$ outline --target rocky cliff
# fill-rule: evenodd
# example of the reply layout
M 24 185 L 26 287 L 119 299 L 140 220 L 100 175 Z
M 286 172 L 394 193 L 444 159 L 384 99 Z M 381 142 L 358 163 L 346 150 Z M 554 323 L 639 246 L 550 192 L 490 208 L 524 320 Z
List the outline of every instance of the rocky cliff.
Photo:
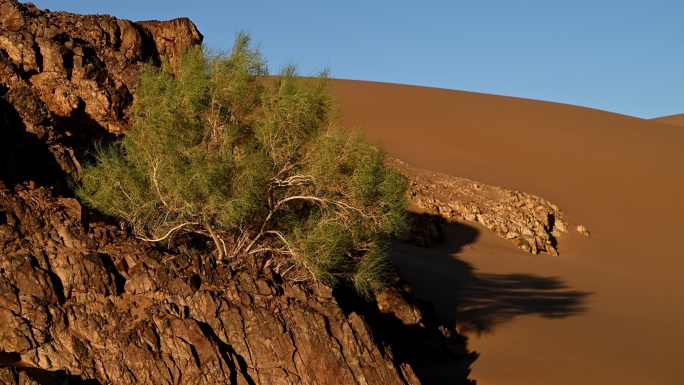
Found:
M 56 379 L 64 379 L 66 375 L 103 384 L 147 383 L 152 384 L 414 384 L 419 383 L 410 366 L 392 360 L 392 348 L 374 335 L 363 315 L 341 306 L 329 288 L 294 284 L 284 281 L 268 268 L 251 264 L 214 266 L 201 263 L 209 256 L 193 251 L 172 254 L 153 249 L 111 226 L 96 222 L 85 228 L 81 225 L 80 205 L 72 198 L 55 198 L 44 188 L 20 188 L 16 191 L 0 193 L 0 211 L 4 216 L 0 231 L 0 324 L 0 347 L 6 369 L 0 369 L 0 377 L 9 383 L 34 369 Z M 413 316 L 405 327 L 422 325 L 422 316 L 409 312 Z
M 313 284 L 288 282 L 257 260 L 217 266 L 200 249 L 188 246 L 165 251 L 141 242 L 84 208 L 72 197 L 68 180 L 78 178 L 82 162 L 88 157 L 94 139 L 107 141 L 129 129 L 128 112 L 143 62 L 159 63 L 164 55 L 173 64 L 183 49 L 201 42 L 202 36 L 187 18 L 163 22 L 132 22 L 107 16 L 83 16 L 46 11 L 12 0 L 0 0 L 0 325 L 0 383 L 9 384 L 187 384 L 419 384 L 420 365 L 457 360 L 465 348 L 457 337 L 435 324 L 425 306 L 415 299 L 398 276 L 396 285 L 373 301 L 364 301 L 352 293 Z

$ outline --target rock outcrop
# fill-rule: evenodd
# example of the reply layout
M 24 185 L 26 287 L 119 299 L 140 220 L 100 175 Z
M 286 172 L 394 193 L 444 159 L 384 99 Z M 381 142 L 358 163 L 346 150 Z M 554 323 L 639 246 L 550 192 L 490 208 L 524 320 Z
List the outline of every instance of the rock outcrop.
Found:
M 125 133 L 129 126 L 129 110 L 141 68 L 145 62 L 158 63 L 165 54 L 173 64 L 184 49 L 202 42 L 202 36 L 189 19 L 179 19 L 166 22 L 144 22 L 136 23 L 107 16 L 81 16 L 60 12 L 41 11 L 29 3 L 21 4 L 14 0 L 0 0 L 0 110 L 3 126 L 0 163 L 14 166 L 11 173 L 5 176 L 6 182 L 13 183 L 28 179 L 65 191 L 65 174 L 73 174 L 78 177 L 80 165 L 94 139 Z
M 0 0 L 0 325 L 0 384 L 217 384 L 420 384 L 414 366 L 453 360 L 466 353 L 462 341 L 439 326 L 399 277 L 395 286 L 373 301 L 366 301 L 345 290 L 334 290 L 310 282 L 294 283 L 285 280 L 257 259 L 216 266 L 204 250 L 190 242 L 175 251 L 158 249 L 140 241 L 81 207 L 68 188 L 68 177 L 77 178 L 94 138 L 106 140 L 127 131 L 136 81 L 144 61 L 158 63 L 165 54 L 173 66 L 183 50 L 202 41 L 202 37 L 190 20 L 132 22 L 107 16 L 83 16 L 47 11 L 12 0 Z
M 285 281 L 268 268 L 251 264 L 214 266 L 205 262 L 211 257 L 192 250 L 179 254 L 163 253 L 113 227 L 96 222 L 86 230 L 81 224 L 79 203 L 72 198 L 53 198 L 45 188 L 19 188 L 19 192 L 0 192 L 0 211 L 3 217 L 0 227 L 0 324 L 0 351 L 4 352 L 4 365 L 14 368 L 34 368 L 49 372 L 57 380 L 61 374 L 105 384 L 148 383 L 152 384 L 215 383 L 250 384 L 418 384 L 410 365 L 392 362 L 392 348 L 374 336 L 362 314 L 344 311 L 329 288 L 312 285 L 300 285 Z M 404 306 L 402 324 L 419 325 L 423 317 L 415 307 L 388 292 L 382 300 Z
M 562 234 L 570 232 L 570 226 L 563 218 L 563 213 L 557 206 L 546 200 L 532 194 L 480 183 L 470 180 L 446 175 L 413 167 L 399 160 L 393 160 L 393 164 L 410 178 L 410 191 L 413 202 L 419 210 L 442 217 L 446 220 L 463 220 L 478 222 L 499 236 L 512 242 L 522 250 L 536 254 L 544 252 L 554 255 L 558 255 L 556 238 Z M 582 232 L 578 226 L 578 232 Z

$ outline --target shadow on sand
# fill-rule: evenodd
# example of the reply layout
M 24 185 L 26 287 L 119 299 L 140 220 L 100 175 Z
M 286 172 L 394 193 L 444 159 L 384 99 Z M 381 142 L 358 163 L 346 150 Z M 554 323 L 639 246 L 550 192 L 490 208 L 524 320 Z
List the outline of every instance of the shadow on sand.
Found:
M 410 284 L 415 296 L 434 304 L 439 321 L 450 329 L 457 328 L 460 332 L 473 333 L 492 333 L 497 327 L 519 315 L 537 315 L 547 318 L 563 318 L 582 313 L 585 309 L 586 297 L 591 293 L 574 290 L 557 277 L 542 277 L 529 274 L 502 274 L 478 273 L 472 265 L 457 258 L 457 254 L 477 240 L 480 232 L 477 228 L 464 224 L 449 223 L 444 226 L 444 242 L 431 249 L 413 246 L 397 242 L 394 247 L 393 259 Z M 463 362 L 416 368 L 422 383 L 426 385 L 449 384 L 459 383 L 466 371 Z

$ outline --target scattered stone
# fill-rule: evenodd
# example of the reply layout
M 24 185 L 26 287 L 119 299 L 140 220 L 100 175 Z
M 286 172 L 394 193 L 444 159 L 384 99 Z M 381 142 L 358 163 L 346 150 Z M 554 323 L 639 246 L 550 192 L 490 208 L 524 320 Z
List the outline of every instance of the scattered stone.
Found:
M 581 225 L 577 225 L 576 229 L 578 233 L 588 237 L 590 236 L 590 232 L 589 231 L 585 226 Z

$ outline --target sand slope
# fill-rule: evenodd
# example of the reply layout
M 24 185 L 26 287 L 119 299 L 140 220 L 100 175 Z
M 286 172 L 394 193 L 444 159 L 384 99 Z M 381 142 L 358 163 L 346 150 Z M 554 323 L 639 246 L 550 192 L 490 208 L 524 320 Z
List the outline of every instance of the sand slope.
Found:
M 676 115 L 672 115 L 658 118 L 652 119 L 652 121 L 684 127 L 684 114 L 678 114 Z
M 458 318 L 457 308 L 475 307 L 483 315 L 497 321 L 472 336 L 468 347 L 482 354 L 472 366 L 472 376 L 480 384 L 668 384 L 684 382 L 684 368 L 679 361 L 684 355 L 684 333 L 680 327 L 684 314 L 684 249 L 680 242 L 684 219 L 684 130 L 670 122 L 651 121 L 590 109 L 552 103 L 456 91 L 354 81 L 336 81 L 336 89 L 346 126 L 362 124 L 371 139 L 379 141 L 389 154 L 416 166 L 533 193 L 553 202 L 565 212 L 567 221 L 584 224 L 593 233 L 590 238 L 574 235 L 559 238 L 560 257 L 530 256 L 473 225 L 476 237 L 458 247 L 447 246 L 429 253 L 408 248 L 396 257 L 418 294 L 433 300 L 444 317 Z M 491 298 L 486 307 L 479 306 L 484 298 Z M 454 271 L 452 280 L 444 271 Z M 556 307 L 557 313 L 544 310 Z

